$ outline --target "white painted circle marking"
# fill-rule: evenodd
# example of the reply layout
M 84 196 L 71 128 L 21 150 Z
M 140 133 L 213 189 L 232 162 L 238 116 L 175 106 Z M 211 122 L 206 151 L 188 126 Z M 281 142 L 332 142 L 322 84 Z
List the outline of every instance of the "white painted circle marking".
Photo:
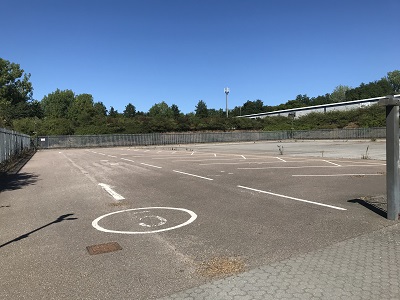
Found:
M 97 230 L 109 233 L 134 234 L 142 234 L 155 233 L 167 231 L 179 228 L 187 225 L 193 222 L 198 216 L 192 211 L 183 208 L 161 207 L 148 207 L 146 208 L 140 208 L 128 209 L 109 213 L 104 215 L 97 218 L 92 222 L 92 226 Z M 138 231 L 120 231 L 107 229 L 102 227 L 98 224 L 100 220 L 106 217 L 116 214 L 131 211 L 150 210 L 153 209 L 161 209 L 182 211 L 187 213 L 191 216 L 188 220 L 183 223 L 179 224 L 175 226 L 165 228 L 157 230 L 147 231 L 142 232 Z M 145 227 L 156 227 L 166 224 L 167 220 L 161 217 L 152 215 L 153 216 L 147 216 L 140 218 L 141 223 L 138 225 Z M 157 219 L 159 223 L 149 225 L 144 220 L 146 219 Z
M 139 220 L 144 222 L 139 223 L 140 226 L 147 227 L 156 227 L 164 225 L 167 221 L 166 219 L 159 216 L 149 215 L 151 216 L 146 216 L 139 219 Z M 145 223 L 145 221 L 149 221 L 152 223 L 150 224 Z M 154 220 L 155 220 L 159 222 L 155 224 L 153 221 Z

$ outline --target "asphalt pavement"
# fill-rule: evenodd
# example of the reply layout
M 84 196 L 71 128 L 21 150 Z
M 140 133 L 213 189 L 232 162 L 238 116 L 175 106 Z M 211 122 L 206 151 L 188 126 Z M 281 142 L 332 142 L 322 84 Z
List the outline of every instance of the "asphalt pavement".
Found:
M 397 223 L 385 219 L 385 141 L 339 141 L 277 142 L 189 145 L 135 148 L 131 147 L 86 149 L 67 149 L 39 151 L 18 174 L 3 178 L 0 187 L 0 255 L 2 259 L 0 299 L 277 299 L 283 298 L 316 299 L 378 299 L 399 299 L 398 285 L 399 231 Z

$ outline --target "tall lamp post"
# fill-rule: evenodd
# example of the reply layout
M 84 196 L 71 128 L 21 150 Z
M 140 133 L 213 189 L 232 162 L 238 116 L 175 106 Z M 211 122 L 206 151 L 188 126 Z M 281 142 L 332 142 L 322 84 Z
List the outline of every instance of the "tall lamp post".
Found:
M 228 95 L 230 91 L 231 90 L 227 87 L 223 89 L 225 90 L 224 91 L 226 95 L 226 116 L 228 119 Z

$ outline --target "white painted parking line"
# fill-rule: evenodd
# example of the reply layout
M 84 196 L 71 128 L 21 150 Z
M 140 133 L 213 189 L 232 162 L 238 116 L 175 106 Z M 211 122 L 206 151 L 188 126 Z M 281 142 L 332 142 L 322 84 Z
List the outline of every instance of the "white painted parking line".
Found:
M 147 166 L 161 169 L 162 167 L 157 166 L 149 164 L 143 163 L 140 164 Z
M 321 160 L 323 161 L 336 166 L 340 167 L 342 165 L 337 164 L 327 160 Z
M 245 159 L 247 158 L 243 155 L 240 156 L 244 159 Z
M 134 161 L 129 159 L 123 158 L 121 158 L 121 160 L 130 161 L 130 162 L 134 162 Z
M 106 155 L 113 158 L 116 158 L 116 156 L 110 155 Z
M 381 163 L 383 164 L 373 164 L 357 165 L 348 165 L 345 167 L 359 167 L 357 166 L 366 167 L 383 166 L 386 166 L 386 163 Z
M 185 159 L 175 160 L 172 162 L 200 162 L 213 161 L 211 162 L 220 161 L 233 161 L 237 162 L 238 161 L 242 161 L 239 163 L 243 163 L 243 160 L 238 158 L 220 158 L 214 159 L 216 158 L 208 159 L 199 159 L 195 158 L 197 159 Z M 209 163 L 212 164 L 223 164 L 221 163 Z
M 383 174 L 379 174 L 375 173 L 376 174 L 332 174 L 314 175 L 291 175 L 294 177 L 334 177 L 357 176 L 383 176 Z
M 172 171 L 174 172 L 186 175 L 195 177 L 208 180 L 213 180 L 213 179 L 197 175 L 188 173 L 175 170 Z
M 239 161 L 241 162 L 220 162 L 210 163 L 206 163 L 198 164 L 202 166 L 205 165 L 239 165 L 244 164 L 248 165 L 253 164 L 268 164 L 277 163 L 275 162 L 249 162 L 247 158 L 246 162 L 245 162 L 242 160 Z M 197 160 L 193 160 L 192 162 L 197 162 Z M 209 161 L 207 160 L 199 160 L 202 161 Z M 217 159 L 220 160 L 224 160 L 222 159 Z
M 109 185 L 102 183 L 97 184 L 100 186 L 116 200 L 118 201 L 120 200 L 124 200 L 125 198 L 119 194 L 112 190 L 112 189 Z
M 190 154 L 193 155 L 195 153 L 193 152 Z
M 214 155 L 215 158 L 217 156 L 215 152 Z
M 258 170 L 275 169 L 293 169 L 318 168 L 336 168 L 336 166 L 300 166 L 290 166 L 286 167 L 255 167 L 239 168 L 237 169 L 248 170 Z
M 306 200 L 288 196 L 278 194 L 261 190 L 251 188 L 243 186 L 238 185 L 237 187 L 244 189 L 245 189 L 271 195 L 284 198 L 302 202 L 316 205 L 325 207 L 332 208 L 338 210 L 348 210 L 343 208 L 325 204 L 317 202 Z
M 277 157 L 276 156 L 277 159 L 283 161 L 283 162 L 287 162 L 287 161 L 281 158 Z
M 105 156 L 107 154 L 101 153 L 97 153 L 97 154 Z

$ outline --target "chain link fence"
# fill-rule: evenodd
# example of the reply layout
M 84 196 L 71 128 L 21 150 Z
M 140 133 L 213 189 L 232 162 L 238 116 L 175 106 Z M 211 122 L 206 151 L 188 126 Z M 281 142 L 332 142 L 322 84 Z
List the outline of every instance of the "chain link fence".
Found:
M 31 140 L 30 136 L 14 131 L 5 129 L 0 127 L 0 164 L 1 164 L 12 158 L 12 157 L 21 153 L 31 148 Z
M 305 130 L 275 131 L 245 132 L 202 132 L 180 133 L 160 133 L 138 134 L 121 134 L 99 135 L 84 135 L 62 136 L 42 136 L 37 139 L 37 146 L 42 149 L 59 148 L 103 147 L 126 146 L 172 145 L 206 143 L 235 142 L 298 139 L 310 139 L 314 140 L 323 139 L 371 139 L 386 138 L 386 128 L 356 128 L 354 129 L 341 129 Z

